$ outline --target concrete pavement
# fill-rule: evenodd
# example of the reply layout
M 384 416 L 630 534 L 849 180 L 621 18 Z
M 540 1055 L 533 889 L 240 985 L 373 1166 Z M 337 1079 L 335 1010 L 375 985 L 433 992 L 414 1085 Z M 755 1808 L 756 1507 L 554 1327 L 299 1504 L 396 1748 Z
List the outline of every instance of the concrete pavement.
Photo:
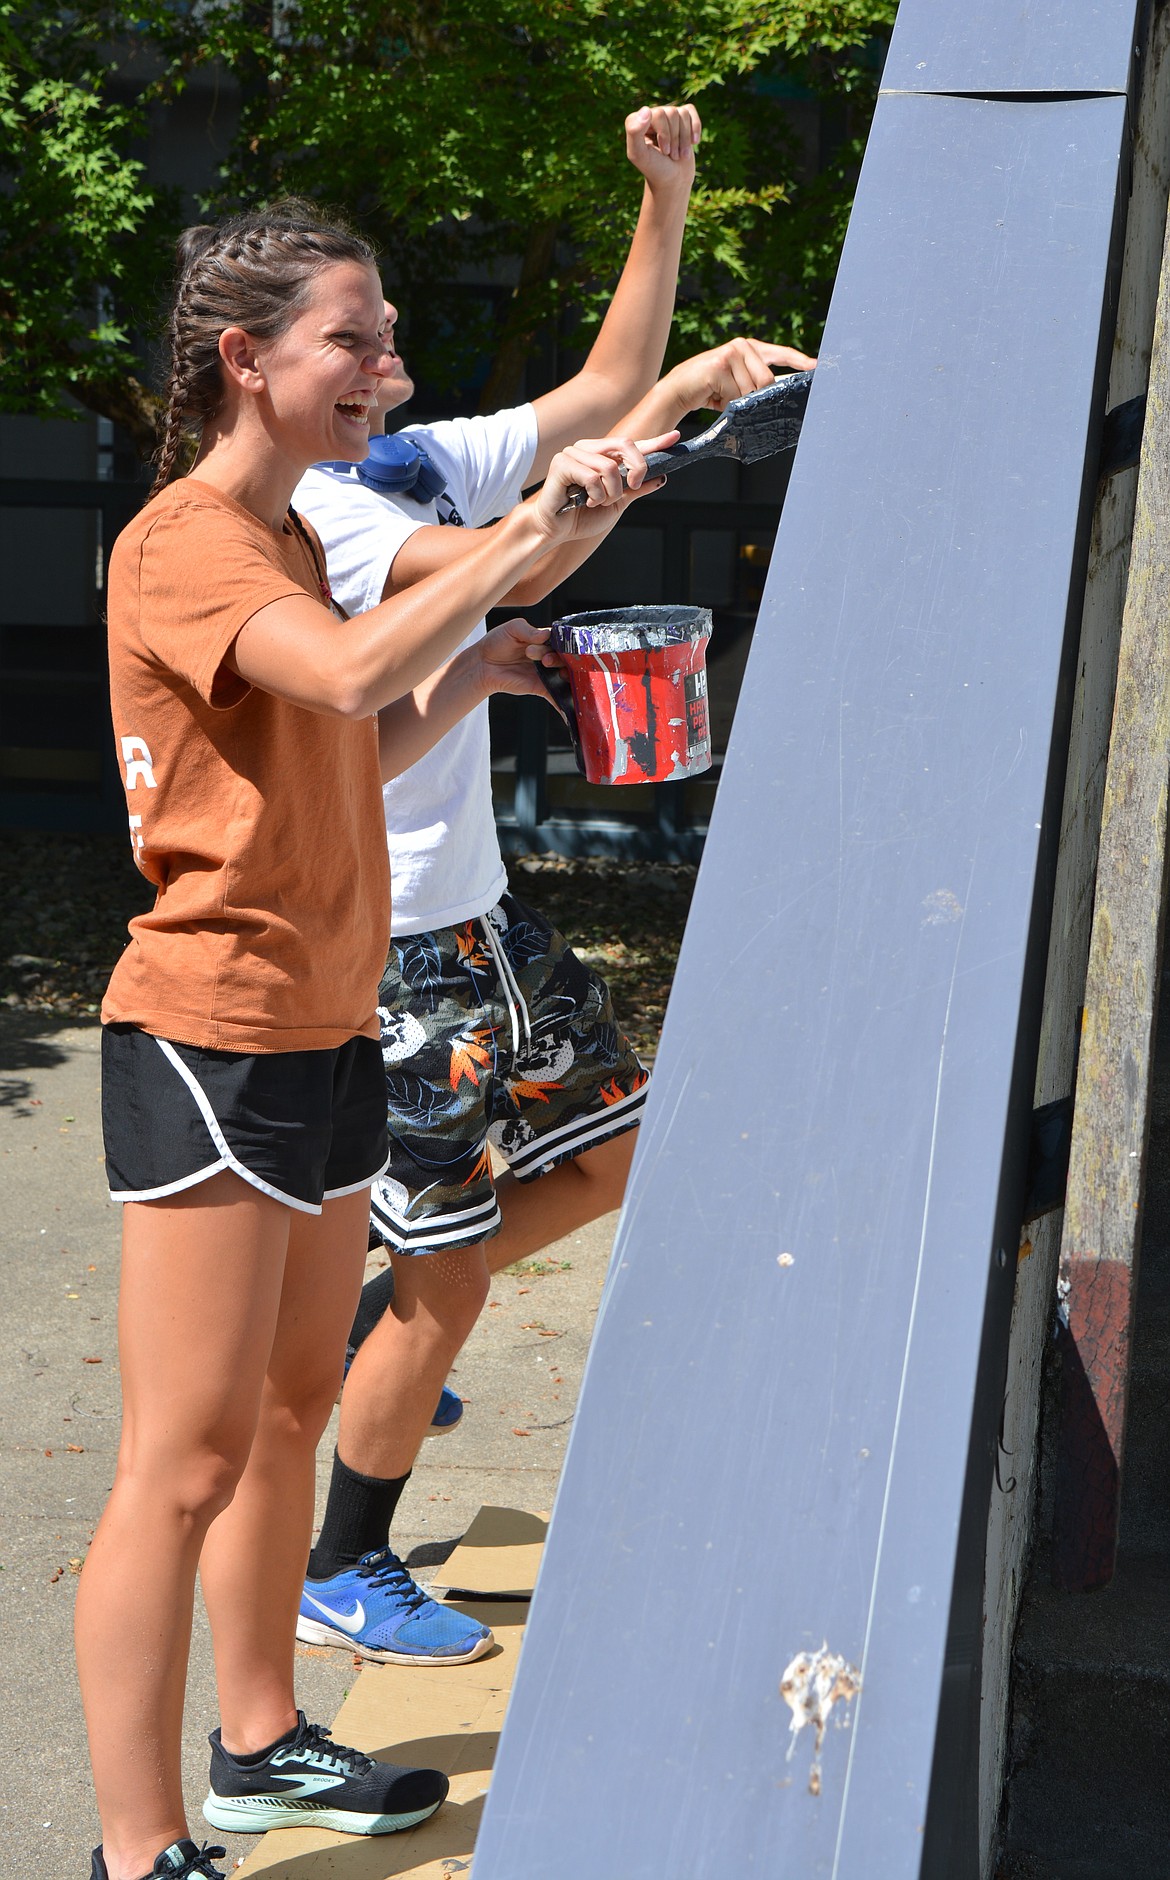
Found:
M 113 1475 L 119 1428 L 116 1301 L 120 1209 L 109 1203 L 104 1182 L 98 1104 L 99 1029 L 0 1013 L 0 1286 L 3 1298 L 4 1360 L 0 1373 L 0 1614 L 4 1640 L 2 1691 L 10 1752 L 0 1803 L 0 1873 L 84 1880 L 98 1832 L 72 1657 L 72 1612 L 79 1570 Z M 426 1443 L 395 1522 L 395 1545 L 425 1581 L 484 1502 L 543 1511 L 551 1506 L 616 1219 L 611 1215 L 495 1281 L 491 1299 L 452 1379 L 468 1406 L 456 1432 Z M 207 1786 L 206 1734 L 217 1716 L 208 1634 L 201 1611 L 195 1628 L 184 1742 L 185 1781 L 193 1835 L 214 1838 L 197 1811 Z M 299 1649 L 300 1701 L 312 1717 L 330 1723 L 355 1675 L 348 1652 Z M 324 1492 L 333 1431 L 323 1442 L 317 1483 Z M 252 1839 L 232 1836 L 231 1858 L 242 1859 Z M 150 1573 L 150 1535 L 142 1535 L 142 1573 Z M 409 1666 L 389 1673 L 409 1680 Z

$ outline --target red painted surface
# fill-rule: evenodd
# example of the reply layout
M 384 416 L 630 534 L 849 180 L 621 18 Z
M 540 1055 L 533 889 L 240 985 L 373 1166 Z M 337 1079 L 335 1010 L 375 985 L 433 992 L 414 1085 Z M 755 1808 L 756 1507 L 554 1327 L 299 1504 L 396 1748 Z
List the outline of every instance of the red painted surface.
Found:
M 1131 1264 L 1083 1253 L 1062 1264 L 1062 1278 L 1067 1280 L 1067 1323 L 1061 1327 L 1062 1395 L 1053 1550 L 1053 1572 L 1057 1583 L 1069 1591 L 1087 1591 L 1107 1585 L 1114 1573 L 1120 1512 L 1121 1474 L 1132 1337 L 1135 1274 Z

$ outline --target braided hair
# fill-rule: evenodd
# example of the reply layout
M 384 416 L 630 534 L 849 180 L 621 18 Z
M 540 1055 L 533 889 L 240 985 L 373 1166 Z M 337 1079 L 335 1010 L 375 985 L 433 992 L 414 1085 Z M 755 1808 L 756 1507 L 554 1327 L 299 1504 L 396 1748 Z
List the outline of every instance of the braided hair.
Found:
M 227 327 L 238 326 L 260 341 L 275 339 L 289 327 L 305 306 L 310 282 L 322 268 L 344 261 L 375 265 L 376 255 L 368 243 L 341 223 L 323 221 L 314 204 L 287 197 L 262 210 L 236 216 L 220 224 L 189 227 L 178 240 L 175 296 L 168 327 L 171 350 L 166 409 L 151 498 L 169 483 L 184 437 L 196 437 L 220 408 L 225 393 L 218 339 Z

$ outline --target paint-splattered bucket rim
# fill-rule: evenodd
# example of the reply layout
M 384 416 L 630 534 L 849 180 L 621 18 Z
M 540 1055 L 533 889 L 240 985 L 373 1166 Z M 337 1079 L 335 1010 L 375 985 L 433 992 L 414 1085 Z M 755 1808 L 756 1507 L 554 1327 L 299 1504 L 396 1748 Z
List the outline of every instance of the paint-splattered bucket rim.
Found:
M 709 638 L 712 630 L 711 609 L 693 606 L 664 604 L 601 609 L 568 615 L 552 623 L 549 644 L 553 651 L 580 656 L 659 649 Z

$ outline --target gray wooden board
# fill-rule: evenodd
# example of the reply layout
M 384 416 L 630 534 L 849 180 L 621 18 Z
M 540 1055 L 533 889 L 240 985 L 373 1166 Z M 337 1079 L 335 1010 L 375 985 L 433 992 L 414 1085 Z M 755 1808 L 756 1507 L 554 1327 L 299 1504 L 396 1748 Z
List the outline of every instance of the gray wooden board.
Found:
M 1087 470 L 1104 394 L 1108 294 L 1126 101 L 1012 104 L 898 96 L 879 103 L 664 1031 L 648 1108 L 477 1853 L 476 1880 L 718 1880 L 733 1874 L 891 1880 L 919 1872 L 948 1634 L 954 1688 L 977 1685 L 981 1555 L 1003 1363 L 984 1327 L 1007 1333 L 1046 924 L 1043 878 L 1059 821 L 1061 746 L 1093 478 Z M 778 1681 L 793 1655 L 825 1643 L 864 1673 L 850 1729 L 827 1729 L 822 1794 L 809 1795 L 810 1729 L 794 1741 Z M 963 1504 L 975 1543 L 956 1562 Z
M 990 94 L 1050 94 L 1126 92 L 1145 0 L 979 0 L 901 0 L 882 80 L 883 89 L 922 92 Z

